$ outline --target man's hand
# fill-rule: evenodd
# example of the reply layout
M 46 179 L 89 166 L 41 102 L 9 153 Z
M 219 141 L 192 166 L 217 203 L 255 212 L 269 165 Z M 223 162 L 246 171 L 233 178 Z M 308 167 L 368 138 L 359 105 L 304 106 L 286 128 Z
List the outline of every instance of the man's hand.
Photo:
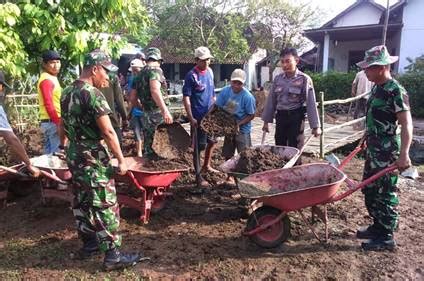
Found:
M 312 134 L 316 137 L 320 136 L 322 133 L 321 128 L 317 127 L 319 128 L 313 128 L 312 130 Z
M 197 128 L 198 126 L 198 122 L 195 118 L 191 118 L 190 121 L 190 123 L 193 128 Z
M 409 155 L 405 154 L 407 155 L 400 155 L 398 159 L 397 159 L 395 163 L 399 171 L 401 172 L 407 169 L 412 165 L 411 161 L 409 157 Z
M 127 166 L 125 162 L 120 163 L 118 165 L 118 169 L 117 173 L 120 175 L 124 175 L 126 174 L 128 170 Z
M 30 175 L 36 178 L 39 177 L 41 173 L 39 169 L 38 168 L 31 165 L 28 165 L 27 167 L 28 171 L 32 174 Z
M 165 124 L 172 124 L 173 122 L 173 118 L 168 109 L 166 109 L 165 112 L 162 113 L 162 115 L 164 119 Z
M 265 132 L 269 133 L 269 127 L 268 123 L 264 123 L 263 128 L 262 126 L 262 131 Z

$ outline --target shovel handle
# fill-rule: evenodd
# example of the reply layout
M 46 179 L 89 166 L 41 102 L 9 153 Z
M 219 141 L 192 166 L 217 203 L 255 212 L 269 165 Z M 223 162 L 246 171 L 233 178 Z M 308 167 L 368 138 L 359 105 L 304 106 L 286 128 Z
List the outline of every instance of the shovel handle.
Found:
M 264 145 L 265 141 L 265 139 L 267 134 L 266 130 L 265 132 L 264 130 L 262 134 L 261 145 Z
M 285 164 L 283 168 L 288 168 L 293 167 L 296 162 L 303 152 L 308 143 L 310 142 L 313 136 L 314 135 L 310 135 L 306 140 L 303 145 L 297 153 Z

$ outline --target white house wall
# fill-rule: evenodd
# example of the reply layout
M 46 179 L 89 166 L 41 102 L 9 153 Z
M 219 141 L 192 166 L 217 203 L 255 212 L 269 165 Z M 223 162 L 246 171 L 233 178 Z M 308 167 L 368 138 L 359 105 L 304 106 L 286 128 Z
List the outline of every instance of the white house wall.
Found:
M 404 8 L 403 17 L 403 29 L 401 37 L 400 52 L 399 68 L 399 72 L 403 72 L 406 70 L 404 68 L 410 64 L 407 60 L 408 57 L 413 59 L 424 54 L 424 46 L 423 42 L 424 38 L 424 0 L 409 0 Z
M 374 40 L 352 41 L 341 41 L 337 42 L 337 47 L 333 40 L 330 40 L 330 55 L 329 59 L 334 59 L 334 71 L 344 72 L 348 71 L 348 67 L 349 51 L 354 51 L 365 50 L 369 49 L 374 46 L 381 44 L 381 40 Z
M 335 27 L 355 26 L 360 25 L 378 24 L 382 13 L 382 11 L 375 7 L 370 4 L 364 4 L 357 7 L 345 15 L 338 19 L 334 26 Z

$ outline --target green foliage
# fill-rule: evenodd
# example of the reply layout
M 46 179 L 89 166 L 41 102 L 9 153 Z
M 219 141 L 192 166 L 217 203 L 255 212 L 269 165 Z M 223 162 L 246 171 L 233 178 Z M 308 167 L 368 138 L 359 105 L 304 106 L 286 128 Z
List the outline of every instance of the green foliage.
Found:
M 351 97 L 351 91 L 352 83 L 355 77 L 355 73 L 353 72 L 346 73 L 338 72 L 328 72 L 324 74 L 322 73 L 308 73 L 311 77 L 313 81 L 315 90 L 317 94 L 321 91 L 325 93 L 324 100 L 343 99 Z
M 157 21 L 157 26 L 156 33 L 160 40 L 168 44 L 162 47 L 166 51 L 178 55 L 192 55 L 194 49 L 200 46 L 206 46 L 210 48 L 214 56 L 216 61 L 223 61 L 229 58 L 233 60 L 242 60 L 247 58 L 250 54 L 247 40 L 244 36 L 244 30 L 248 27 L 249 23 L 248 19 L 237 11 L 242 1 L 216 0 L 206 1 L 184 0 L 177 0 L 174 5 L 166 5 L 159 1 L 159 5 L 153 6 L 152 10 Z
M 101 48 L 115 56 L 125 41 L 125 36 L 130 35 L 134 38 L 139 37 L 143 40 L 147 40 L 144 33 L 150 23 L 146 9 L 137 0 L 19 0 L 15 4 L 0 4 L 0 22 L 1 36 L 7 35 L 8 40 L 6 41 L 0 37 L 0 44 L 1 58 L 4 59 L 5 54 L 14 59 L 0 61 L 0 66 L 13 76 L 20 76 L 27 71 L 33 74 L 37 73 L 39 69 L 39 63 L 38 59 L 43 52 L 48 49 L 58 50 L 64 58 L 62 62 L 65 72 L 72 66 L 77 66 L 81 65 L 83 54 L 94 48 Z M 11 62 L 17 66 L 10 66 Z M 11 49 L 14 53 L 8 54 Z M 29 61 L 25 62 L 26 57 Z
M 411 63 L 405 68 L 407 71 L 407 73 L 419 73 L 423 74 L 424 72 L 424 54 L 414 59 L 408 58 L 406 59 Z
M 404 86 L 408 93 L 410 103 L 411 107 L 411 112 L 414 117 L 424 118 L 424 77 L 422 72 L 410 72 L 412 73 L 407 73 L 397 78 L 400 83 Z

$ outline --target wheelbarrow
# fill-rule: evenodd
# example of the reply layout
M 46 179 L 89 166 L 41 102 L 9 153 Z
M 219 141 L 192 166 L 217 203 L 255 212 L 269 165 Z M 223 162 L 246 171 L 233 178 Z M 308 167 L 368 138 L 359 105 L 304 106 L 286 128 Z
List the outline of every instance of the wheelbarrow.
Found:
M 262 206 L 254 210 L 249 217 L 243 234 L 248 237 L 256 244 L 265 248 L 271 248 L 276 247 L 288 239 L 290 235 L 290 220 L 287 213 L 294 211 L 298 212 L 303 220 L 310 228 L 316 238 L 321 241 L 314 228 L 306 219 L 301 210 L 312 206 L 312 218 L 318 217 L 325 223 L 325 241 L 328 241 L 328 221 L 326 205 L 343 199 L 349 195 L 371 183 L 382 176 L 395 170 L 396 166 L 392 165 L 384 169 L 362 182 L 358 182 L 348 178 L 342 171 L 343 167 L 362 149 L 358 147 L 337 167 L 327 163 L 317 163 L 302 165 L 287 169 L 278 169 L 254 174 L 241 180 L 238 185 L 242 196 L 253 199 L 252 206 L 262 202 Z M 342 192 L 338 192 L 342 183 L 347 183 L 347 189 Z M 324 212 L 319 207 L 320 205 L 324 206 Z
M 136 157 L 125 157 L 126 164 L 128 168 L 128 171 L 126 175 L 115 174 L 114 178 L 118 182 L 125 183 L 135 187 L 141 192 L 141 196 L 137 198 L 125 194 L 117 193 L 119 204 L 141 211 L 140 221 L 145 224 L 149 222 L 151 212 L 155 212 L 161 210 L 165 205 L 167 196 L 172 195 L 169 191 L 172 183 L 180 176 L 182 172 L 189 171 L 188 167 L 170 170 L 150 171 L 148 169 L 148 164 L 144 158 Z M 116 159 L 112 159 L 112 165 L 116 168 L 118 163 Z

